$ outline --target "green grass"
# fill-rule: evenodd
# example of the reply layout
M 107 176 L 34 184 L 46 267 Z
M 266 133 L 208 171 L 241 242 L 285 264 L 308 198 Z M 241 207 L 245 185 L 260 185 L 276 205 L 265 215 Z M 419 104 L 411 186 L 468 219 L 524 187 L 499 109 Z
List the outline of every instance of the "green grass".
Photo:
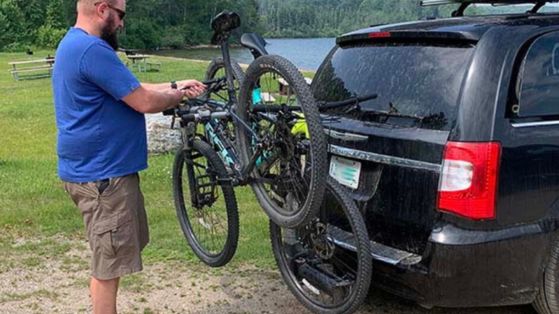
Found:
M 27 244 L 16 248 L 8 244 L 15 238 L 33 239 L 59 235 L 75 238 L 84 237 L 83 224 L 79 212 L 64 191 L 57 175 L 57 160 L 55 148 L 56 130 L 50 78 L 15 81 L 10 74 L 8 62 L 40 58 L 54 52 L 50 51 L 38 51 L 33 57 L 20 53 L 0 53 L 0 254 L 16 254 L 19 249 L 44 255 L 49 255 L 41 245 Z M 143 255 L 148 263 L 168 260 L 197 261 L 184 240 L 177 221 L 172 197 L 171 172 L 173 155 L 162 155 L 149 157 L 149 169 L 141 173 L 142 187 L 145 197 L 149 220 L 151 241 Z M 240 213 L 241 225 L 239 246 L 232 265 L 248 263 L 266 267 L 273 265 L 269 241 L 267 220 L 248 188 L 241 188 L 236 190 Z M 203 79 L 207 63 L 158 58 L 162 62 L 161 72 L 135 73 L 142 82 L 164 82 L 190 78 Z M 53 252 L 64 252 L 70 249 L 62 245 L 47 243 L 47 248 Z M 38 262 L 30 258 L 26 263 L 32 266 Z
M 20 294 L 16 293 L 9 293 L 0 297 L 0 303 L 3 303 L 13 301 L 18 301 L 25 300 L 31 298 L 47 298 L 53 300 L 51 301 L 56 301 L 59 297 L 59 295 L 55 292 L 50 291 L 45 289 L 42 289 L 29 293 Z

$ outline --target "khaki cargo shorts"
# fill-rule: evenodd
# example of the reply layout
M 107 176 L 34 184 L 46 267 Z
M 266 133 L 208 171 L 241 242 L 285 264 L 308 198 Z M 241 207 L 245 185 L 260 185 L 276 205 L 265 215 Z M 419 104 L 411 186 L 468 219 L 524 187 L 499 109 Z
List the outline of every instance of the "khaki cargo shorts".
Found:
M 149 243 L 148 228 L 143 196 L 140 190 L 138 173 L 122 177 L 112 178 L 100 194 L 97 182 L 79 183 L 64 182 L 64 187 L 82 214 L 90 247 L 92 251 L 91 269 L 93 277 L 100 280 L 109 280 L 142 270 L 141 250 Z

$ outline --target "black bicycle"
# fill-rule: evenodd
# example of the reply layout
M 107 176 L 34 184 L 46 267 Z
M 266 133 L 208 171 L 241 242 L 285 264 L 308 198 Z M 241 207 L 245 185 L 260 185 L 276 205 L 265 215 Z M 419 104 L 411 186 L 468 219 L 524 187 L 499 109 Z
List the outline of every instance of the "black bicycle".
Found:
M 318 212 L 326 184 L 326 139 L 320 123 L 319 113 L 308 86 L 296 67 L 282 57 L 269 55 L 260 57 L 249 66 L 240 90 L 235 88 L 234 72 L 230 62 L 228 42 L 231 31 L 241 25 L 237 13 L 224 12 L 211 21 L 214 32 L 213 42 L 220 43 L 225 67 L 225 77 L 206 81 L 208 88 L 204 96 L 188 101 L 171 113 L 180 120 L 184 146 L 176 155 L 173 173 L 173 182 L 176 207 L 183 231 L 194 251 L 203 261 L 212 266 L 220 266 L 228 262 L 234 253 L 238 236 L 238 216 L 233 186 L 251 184 L 258 200 L 269 217 L 277 224 L 286 227 L 293 227 L 308 222 Z M 282 90 L 278 82 L 285 82 Z M 225 90 L 227 97 L 222 97 Z M 239 92 L 240 101 L 236 100 Z
M 243 33 L 240 39 L 240 44 L 251 52 L 254 59 L 269 54 L 265 47 L 267 44 L 265 40 L 257 33 Z M 223 57 L 217 57 L 212 59 L 206 71 L 205 77 L 206 81 L 213 81 L 220 78 L 226 79 L 225 67 L 225 62 Z M 234 88 L 237 93 L 237 99 L 241 84 L 245 77 L 245 73 L 239 64 L 234 60 L 230 58 L 229 62 L 233 79 Z M 217 89 L 212 92 L 212 98 L 216 100 L 222 101 L 225 103 L 229 103 L 229 93 L 227 88 L 220 89 Z M 236 136 L 235 125 L 231 120 L 226 124 L 227 128 L 227 134 L 231 141 L 234 142 Z M 214 44 L 218 44 L 218 42 L 214 42 Z
M 314 312 L 319 313 L 351 313 L 358 309 L 367 296 L 371 280 L 372 270 L 371 246 L 365 224 L 361 214 L 353 201 L 338 183 L 329 177 L 326 193 L 318 214 L 315 218 L 305 225 L 295 228 L 283 228 L 270 221 L 270 235 L 274 255 L 281 274 L 288 287 L 301 303 Z
M 215 62 L 209 67 L 206 94 L 196 99 L 189 100 L 171 113 L 180 120 L 184 146 L 176 154 L 173 172 L 174 193 L 177 212 L 182 229 L 195 254 L 208 265 L 216 267 L 226 264 L 233 256 L 237 246 L 239 220 L 234 186 L 250 184 L 264 210 L 270 218 L 270 232 L 274 254 L 284 280 L 298 299 L 311 310 L 322 313 L 348 313 L 356 310 L 365 298 L 370 283 L 372 264 L 369 242 L 363 219 L 348 195 L 337 183 L 327 177 L 326 164 L 326 139 L 320 123 L 319 108 L 323 111 L 351 106 L 356 107 L 362 101 L 375 98 L 376 94 L 334 102 L 317 104 L 313 99 L 308 85 L 295 66 L 283 58 L 262 53 L 249 67 L 245 74 L 230 61 L 228 46 L 229 33 L 241 23 L 236 13 L 223 12 L 213 20 L 214 42 L 221 45 L 223 58 L 221 63 Z
M 257 33 L 243 33 L 240 39 L 240 44 L 245 48 L 249 50 L 255 60 L 262 56 L 269 55 L 268 51 L 266 49 L 267 42 Z M 210 81 L 219 78 L 225 78 L 225 62 L 223 57 L 217 57 L 212 59 L 206 71 L 205 80 Z M 235 90 L 240 90 L 241 83 L 244 79 L 245 75 L 240 65 L 234 60 L 230 59 L 231 68 L 234 81 Z M 226 89 L 217 93 L 218 98 L 224 101 L 228 101 L 228 94 Z
M 361 305 L 367 294 L 371 279 L 372 263 L 369 238 L 362 216 L 349 196 L 332 178 L 327 178 L 327 192 L 321 200 L 316 214 L 300 225 L 292 226 L 281 226 L 270 220 L 270 233 L 274 255 L 283 278 L 296 297 L 311 310 L 320 313 L 351 313 Z M 235 173 L 236 160 L 227 158 L 236 149 L 229 141 L 223 121 L 227 121 L 233 113 L 224 109 L 221 104 L 210 99 L 196 99 L 189 102 L 176 112 L 181 119 L 183 135 L 187 140 L 184 148 L 177 153 L 173 174 L 176 204 L 183 230 L 194 252 L 207 264 L 214 267 L 226 264 L 235 253 L 238 237 L 238 214 L 234 191 L 234 186 L 242 184 L 242 174 Z M 329 108 L 349 105 L 347 101 L 323 105 Z M 211 91 L 223 80 L 206 81 Z M 190 198 L 184 196 L 190 190 Z M 358 102 L 357 98 L 348 101 Z M 211 145 L 218 145 L 218 150 Z M 242 124 L 240 128 L 248 128 Z

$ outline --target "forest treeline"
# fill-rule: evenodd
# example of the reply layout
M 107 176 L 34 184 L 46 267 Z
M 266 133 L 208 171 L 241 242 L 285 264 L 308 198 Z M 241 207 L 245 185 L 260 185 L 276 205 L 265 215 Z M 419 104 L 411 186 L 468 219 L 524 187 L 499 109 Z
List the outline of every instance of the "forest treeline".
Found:
M 260 21 L 265 27 L 266 35 L 272 37 L 304 37 L 309 36 L 313 37 L 336 36 L 342 33 L 371 25 L 408 21 L 431 17 L 438 17 L 449 16 L 454 6 L 446 6 L 424 7 L 419 6 L 419 1 L 411 0 L 310 0 L 303 1 L 294 0 L 259 0 Z
M 209 25 L 211 17 L 225 9 L 237 11 L 242 15 L 243 19 L 242 31 L 251 30 L 261 31 L 257 0 L 129 0 L 127 4 L 125 26 L 120 35 L 121 45 L 125 47 L 144 49 L 152 49 L 160 47 L 181 47 L 208 43 L 211 36 Z M 31 47 L 43 47 L 54 48 L 70 26 L 75 23 L 76 15 L 76 0 L 0 0 L 0 50 L 15 51 L 27 49 Z
M 241 0 L 128 0 L 125 27 L 120 36 L 121 47 L 142 49 L 175 48 L 209 43 L 211 32 L 209 25 L 212 17 L 224 9 L 239 12 L 244 23 L 238 33 L 249 31 L 259 32 L 268 37 L 316 37 L 333 36 L 370 25 L 448 16 L 456 6 L 419 7 L 417 0 Z M 75 0 L 0 0 L 0 51 L 18 51 L 38 47 L 54 48 L 70 26 L 75 22 Z M 468 11 L 475 14 L 482 12 L 482 8 L 473 8 Z

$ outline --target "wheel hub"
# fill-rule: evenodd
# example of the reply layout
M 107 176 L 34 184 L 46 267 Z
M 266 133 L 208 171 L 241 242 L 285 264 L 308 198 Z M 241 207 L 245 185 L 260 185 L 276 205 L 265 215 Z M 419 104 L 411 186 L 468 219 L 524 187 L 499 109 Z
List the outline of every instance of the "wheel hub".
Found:
M 314 227 L 314 231 L 310 234 L 311 242 L 314 250 L 318 255 L 322 259 L 326 260 L 331 258 L 334 254 L 335 246 L 328 238 L 327 233 L 327 227 L 324 223 L 318 222 Z

